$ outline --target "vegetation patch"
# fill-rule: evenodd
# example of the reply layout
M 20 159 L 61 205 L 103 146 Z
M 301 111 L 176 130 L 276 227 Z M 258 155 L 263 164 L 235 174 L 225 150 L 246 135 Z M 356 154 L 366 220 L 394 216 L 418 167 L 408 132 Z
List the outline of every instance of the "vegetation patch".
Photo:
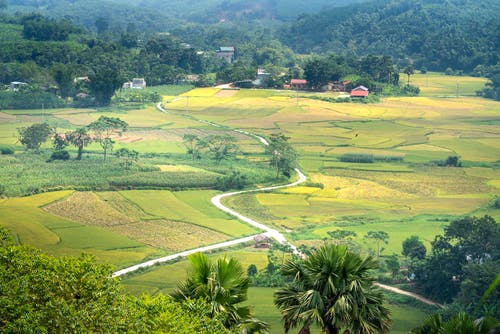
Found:
M 188 223 L 164 220 L 154 220 L 152 221 L 144 221 L 125 225 L 113 226 L 111 230 L 120 234 L 128 237 L 141 243 L 152 247 L 166 250 L 173 253 L 202 246 L 225 241 L 228 239 L 228 235 Z
M 131 217 L 111 207 L 94 193 L 90 192 L 76 192 L 65 200 L 48 205 L 44 209 L 51 213 L 86 225 L 108 227 L 116 225 L 123 225 L 133 221 Z

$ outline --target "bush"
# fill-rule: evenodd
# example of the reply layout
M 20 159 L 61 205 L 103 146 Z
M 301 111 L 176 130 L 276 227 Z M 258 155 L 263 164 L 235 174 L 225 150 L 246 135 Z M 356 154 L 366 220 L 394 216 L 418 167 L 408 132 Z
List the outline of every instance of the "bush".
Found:
M 247 182 L 247 178 L 244 174 L 243 176 L 239 171 L 232 171 L 230 175 L 227 175 L 222 177 L 218 177 L 216 183 L 216 188 L 223 191 L 231 189 L 243 189 Z
M 52 153 L 48 161 L 46 162 L 50 162 L 56 160 L 61 160 L 66 161 L 70 159 L 70 156 L 68 151 L 64 150 L 59 150 Z
M 65 101 L 62 99 L 51 93 L 47 92 L 35 87 L 28 87 L 17 91 L 0 91 L 0 109 L 35 109 L 43 107 L 46 108 L 60 108 L 65 106 Z
M 340 158 L 340 161 L 344 162 L 363 163 L 373 163 L 374 161 L 374 156 L 371 154 L 363 154 L 349 153 L 345 153 L 347 154 L 343 154 Z
M 419 95 L 420 91 L 420 89 L 418 86 L 410 85 L 405 85 L 402 90 L 402 93 L 407 96 L 415 96 Z
M 441 160 L 433 161 L 434 164 L 441 167 L 462 167 L 462 163 L 459 161 L 459 157 L 457 156 L 448 156 L 446 160 Z
M 0 149 L 0 153 L 3 155 L 7 155 L 14 154 L 14 150 L 12 148 L 8 147 L 3 147 L 1 148 Z

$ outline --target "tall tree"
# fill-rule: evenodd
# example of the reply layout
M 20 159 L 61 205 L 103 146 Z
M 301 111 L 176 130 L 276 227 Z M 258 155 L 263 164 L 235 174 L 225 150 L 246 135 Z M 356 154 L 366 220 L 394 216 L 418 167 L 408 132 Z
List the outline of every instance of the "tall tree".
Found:
M 247 299 L 247 292 L 250 281 L 246 275 L 241 265 L 235 258 L 220 258 L 213 262 L 205 255 L 201 253 L 196 253 L 188 257 L 191 265 L 191 271 L 186 281 L 182 282 L 170 295 L 177 301 L 183 301 L 189 299 L 201 299 L 210 304 L 210 311 L 209 313 L 212 318 L 218 315 L 223 315 L 225 324 L 227 328 L 235 328 L 239 326 L 244 327 L 246 323 L 259 323 L 251 315 L 249 307 L 238 305 Z M 261 323 L 261 333 L 267 332 L 267 325 Z
M 266 153 L 270 155 L 270 165 L 276 169 L 276 177 L 278 178 L 281 172 L 284 176 L 290 177 L 291 171 L 296 165 L 297 161 L 297 154 L 295 150 L 288 141 L 289 138 L 282 134 L 272 134 L 268 139 L 269 144 L 266 148 Z
M 91 123 L 88 127 L 91 131 L 93 135 L 93 139 L 99 143 L 103 150 L 104 154 L 104 161 L 106 161 L 107 151 L 112 149 L 115 142 L 112 138 L 115 135 L 121 135 L 122 132 L 126 131 L 128 124 L 124 121 L 118 118 L 104 116 L 100 116 L 99 119 Z
M 366 239 L 371 239 L 375 241 L 377 249 L 377 257 L 380 257 L 381 253 L 384 249 L 382 244 L 388 244 L 388 242 L 389 236 L 387 232 L 383 231 L 369 231 L 365 236 Z
M 414 66 L 410 64 L 404 68 L 404 72 L 407 76 L 407 84 L 409 87 L 410 83 L 410 79 L 411 75 L 413 75 L 415 71 Z
M 191 155 L 192 159 L 192 160 L 199 159 L 201 155 L 201 149 L 205 146 L 205 142 L 198 136 L 194 134 L 184 134 L 183 138 L 183 142 L 186 147 L 188 155 Z
M 425 258 L 426 254 L 426 249 L 422 241 L 420 241 L 418 236 L 413 235 L 403 241 L 402 246 L 402 255 L 403 255 L 412 259 L 416 258 L 421 260 Z
M 24 145 L 27 150 L 31 149 L 39 152 L 41 144 L 48 140 L 52 133 L 53 133 L 53 129 L 46 123 L 35 123 L 30 126 L 17 129 L 18 133 L 18 138 L 22 145 Z
M 75 130 L 66 134 L 66 140 L 71 144 L 77 147 L 78 151 L 77 155 L 76 160 L 81 160 L 84 147 L 85 147 L 92 142 L 92 138 L 88 132 L 86 127 L 82 127 Z
M 116 90 L 120 88 L 125 80 L 121 77 L 120 71 L 112 67 L 102 67 L 95 70 L 94 73 L 89 75 L 89 81 L 90 79 L 89 87 L 92 94 L 95 98 L 97 103 L 102 106 L 106 106 L 111 103 L 111 99 L 114 94 Z
M 59 87 L 59 92 L 62 97 L 69 97 L 73 95 L 74 86 L 73 77 L 73 71 L 72 66 L 59 63 L 53 66 L 51 70 L 54 78 Z
M 382 293 L 373 287 L 373 279 L 370 275 L 370 271 L 378 267 L 377 262 L 370 256 L 363 258 L 358 254 L 348 251 L 347 246 L 327 244 L 314 251 L 305 260 L 297 259 L 288 260 L 282 268 L 282 274 L 292 280 L 289 284 L 275 293 L 275 304 L 281 311 L 286 332 L 295 327 L 301 326 L 301 333 L 310 333 L 309 327 L 316 322 L 328 334 L 338 334 L 342 328 L 347 328 L 356 333 L 366 334 L 371 333 L 385 333 L 389 331 L 391 322 L 389 310 L 385 307 Z

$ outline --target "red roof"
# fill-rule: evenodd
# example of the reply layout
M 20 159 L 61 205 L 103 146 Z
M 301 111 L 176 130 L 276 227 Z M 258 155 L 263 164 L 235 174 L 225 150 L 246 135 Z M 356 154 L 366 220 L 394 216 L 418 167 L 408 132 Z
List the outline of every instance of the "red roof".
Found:
M 307 84 L 307 80 L 303 79 L 291 79 L 290 84 L 292 85 L 296 84 L 294 85 L 303 85 Z
M 360 90 L 352 90 L 350 94 L 351 97 L 366 97 L 370 94 L 369 93 L 368 91 Z

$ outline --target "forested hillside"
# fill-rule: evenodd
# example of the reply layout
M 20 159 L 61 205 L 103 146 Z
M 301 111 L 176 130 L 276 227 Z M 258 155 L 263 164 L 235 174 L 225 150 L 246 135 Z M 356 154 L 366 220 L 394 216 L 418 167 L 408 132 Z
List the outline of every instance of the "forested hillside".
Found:
M 327 10 L 315 15 L 305 15 L 281 29 L 282 41 L 293 48 L 296 52 L 303 53 L 315 52 L 319 53 L 332 52 L 350 55 L 377 54 L 389 55 L 402 62 L 413 62 L 417 68 L 424 67 L 433 70 L 442 70 L 449 69 L 470 71 L 479 64 L 488 65 L 497 64 L 499 57 L 500 41 L 498 33 L 500 29 L 500 2 L 481 0 L 397 0 L 378 0 L 365 3 Z
M 7 0 L 10 13 L 38 11 L 50 16 L 59 18 L 64 17 L 72 19 L 74 22 L 95 30 L 95 18 L 106 17 L 113 29 L 125 28 L 129 22 L 146 31 L 164 31 L 174 28 L 180 24 L 191 22 L 206 24 L 228 21 L 276 20 L 280 21 L 294 19 L 304 13 L 316 13 L 326 7 L 330 8 L 364 1 L 366 0 L 313 0 L 309 1 L 297 0 L 259 0 L 255 1 L 235 0 L 204 0 L 190 1 L 174 0 L 170 1 L 154 0 L 131 1 L 127 0 L 107 0 L 102 1 L 86 0 Z

